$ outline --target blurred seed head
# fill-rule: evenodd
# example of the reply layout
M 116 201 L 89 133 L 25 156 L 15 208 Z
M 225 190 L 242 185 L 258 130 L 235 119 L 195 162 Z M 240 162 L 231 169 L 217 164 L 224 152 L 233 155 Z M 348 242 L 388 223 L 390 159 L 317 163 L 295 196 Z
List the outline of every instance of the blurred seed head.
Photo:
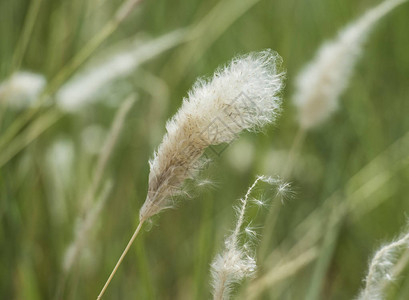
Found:
M 18 109 L 24 108 L 32 106 L 35 101 L 43 90 L 46 84 L 46 80 L 44 76 L 34 73 L 26 71 L 20 71 L 13 74 L 11 77 L 0 83 L 0 103 L 5 103 L 11 107 L 11 108 Z
M 294 103 L 298 110 L 298 119 L 301 127 L 307 130 L 317 126 L 329 118 L 332 113 L 337 109 L 340 96 L 347 86 L 357 61 L 362 51 L 363 45 L 374 26 L 380 19 L 394 8 L 407 0 L 386 0 L 368 11 L 358 19 L 341 30 L 336 38 L 332 41 L 327 42 L 322 45 L 315 57 L 301 72 L 296 79 L 296 91 L 293 99 Z
M 57 104 L 62 111 L 71 112 L 78 112 L 83 108 L 99 99 L 98 97 L 102 93 L 106 94 L 111 91 L 115 82 L 128 76 L 143 63 L 147 61 L 182 42 L 186 32 L 183 28 L 145 42 L 137 41 L 130 46 L 118 50 L 106 56 L 103 60 L 85 69 L 62 86 L 57 95 Z M 119 82 L 124 90 L 123 95 L 128 94 L 133 87 L 124 85 L 124 82 Z M 123 97 L 116 97 L 117 100 Z

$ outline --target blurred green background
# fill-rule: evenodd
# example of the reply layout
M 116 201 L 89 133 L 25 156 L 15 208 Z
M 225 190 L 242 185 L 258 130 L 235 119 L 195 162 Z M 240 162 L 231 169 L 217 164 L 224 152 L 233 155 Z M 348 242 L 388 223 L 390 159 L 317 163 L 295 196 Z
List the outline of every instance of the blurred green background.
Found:
M 2 98 L 0 113 L 0 223 L 0 299 L 95 299 L 137 224 L 139 210 L 146 196 L 149 169 L 148 162 L 165 132 L 165 123 L 176 111 L 197 77 L 210 76 L 216 68 L 239 54 L 270 48 L 278 52 L 283 59 L 282 69 L 287 71 L 286 87 L 283 93 L 283 112 L 276 124 L 257 134 L 245 133 L 222 153 L 201 176 L 213 180 L 213 186 L 195 190 L 190 199 L 181 201 L 179 207 L 160 214 L 143 232 L 131 249 L 106 293 L 105 299 L 210 299 L 209 264 L 223 246 L 223 238 L 234 225 L 234 206 L 258 174 L 281 176 L 286 167 L 286 158 L 297 131 L 296 112 L 291 102 L 295 76 L 314 55 L 321 43 L 335 36 L 339 29 L 379 2 L 366 0 L 279 0 L 143 1 L 142 2 L 89 56 L 72 75 L 80 74 L 87 66 L 96 65 L 118 49 L 127 48 L 136 39 L 140 45 L 177 29 L 186 28 L 185 39 L 119 78 L 90 104 L 74 112 L 61 112 L 53 90 L 45 106 L 14 109 Z M 295 194 L 283 204 L 275 198 L 270 215 L 275 221 L 269 242 L 262 245 L 258 256 L 259 278 L 276 269 L 279 276 L 258 289 L 257 299 L 352 299 L 361 288 L 370 257 L 379 246 L 397 236 L 407 223 L 409 180 L 409 137 L 405 137 L 409 129 L 409 33 L 409 4 L 404 4 L 381 20 L 369 38 L 348 88 L 342 96 L 339 109 L 326 123 L 308 134 L 290 179 Z M 43 75 L 49 84 L 114 15 L 122 0 L 1 0 L 0 5 L 0 82 L 6 80 L 16 70 L 27 70 Z M 95 175 L 103 143 L 119 106 L 129 94 L 136 95 L 137 100 L 126 117 L 118 139 L 91 199 L 94 204 L 108 182 L 112 187 L 75 264 L 65 278 L 62 269 L 65 252 L 84 214 L 82 203 Z M 389 299 L 409 299 L 409 272 L 405 269 L 389 291 Z M 236 296 L 246 300 L 254 280 L 247 282 L 237 289 Z M 56 110 L 59 118 L 48 125 L 44 118 Z M 299 259 L 305 262 L 295 267 L 279 267 Z M 45 130 L 32 129 L 45 123 Z M 17 128 L 9 140 L 10 128 Z M 257 217 L 260 226 L 265 222 Z

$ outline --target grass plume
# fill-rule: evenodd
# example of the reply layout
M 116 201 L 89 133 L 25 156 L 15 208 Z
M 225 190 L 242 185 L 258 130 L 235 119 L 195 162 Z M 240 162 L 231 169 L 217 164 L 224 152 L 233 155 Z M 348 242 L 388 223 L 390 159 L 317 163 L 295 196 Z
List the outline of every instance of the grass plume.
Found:
M 185 180 L 190 178 L 194 178 L 201 165 L 200 158 L 208 146 L 224 143 L 230 143 L 242 130 L 255 130 L 274 121 L 279 110 L 281 102 L 279 94 L 283 85 L 283 74 L 277 72 L 278 55 L 271 51 L 264 51 L 236 58 L 228 65 L 218 70 L 211 80 L 198 80 L 177 113 L 166 125 L 167 133 L 150 163 L 149 188 L 146 200 L 140 211 L 140 220 L 144 221 L 164 209 L 172 206 L 172 197 L 179 193 Z

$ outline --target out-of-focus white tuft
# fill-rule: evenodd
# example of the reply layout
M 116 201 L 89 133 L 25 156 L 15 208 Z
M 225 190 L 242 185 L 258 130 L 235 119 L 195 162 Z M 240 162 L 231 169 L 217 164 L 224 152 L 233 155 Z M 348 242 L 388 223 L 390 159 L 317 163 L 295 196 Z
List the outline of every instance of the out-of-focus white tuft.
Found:
M 398 5 L 408 0 L 386 0 L 377 6 L 369 10 L 360 18 L 339 32 L 338 36 L 332 41 L 325 43 L 319 50 L 314 60 L 307 65 L 298 76 L 296 82 L 296 91 L 294 97 L 294 102 L 298 110 L 298 115 L 300 126 L 307 130 L 318 125 L 327 119 L 337 108 L 340 95 L 346 88 L 352 74 L 355 65 L 362 51 L 363 45 L 376 22 Z
M 232 286 L 246 278 L 252 277 L 255 273 L 256 269 L 256 264 L 254 247 L 255 241 L 257 237 L 257 233 L 254 227 L 250 227 L 251 222 L 242 230 L 245 217 L 246 210 L 249 204 L 255 202 L 249 199 L 251 193 L 260 180 L 269 184 L 277 184 L 276 179 L 265 176 L 258 176 L 255 181 L 248 190 L 244 198 L 240 200 L 240 206 L 236 207 L 238 221 L 232 234 L 226 238 L 224 251 L 216 256 L 211 265 L 211 269 L 213 290 L 213 295 L 215 300 L 228 299 L 230 298 Z M 244 233 L 248 241 L 241 244 L 239 238 Z
M 35 101 L 40 94 L 43 90 L 46 84 L 46 79 L 41 75 L 34 73 L 26 71 L 21 71 L 12 75 L 11 77 L 0 83 L 0 103 L 5 103 L 12 108 L 19 109 L 28 107 L 32 106 Z
M 397 262 L 403 250 L 409 248 L 409 233 L 407 233 L 397 240 L 380 248 L 373 257 L 369 267 L 368 273 L 365 279 L 365 286 L 358 297 L 357 300 L 380 300 L 384 299 L 384 292 L 388 285 L 394 280 Z
M 208 146 L 231 142 L 242 130 L 257 130 L 266 124 L 274 121 L 280 109 L 281 101 L 279 94 L 283 86 L 283 73 L 278 73 L 277 64 L 281 62 L 281 58 L 274 52 L 269 50 L 257 53 L 253 53 L 233 59 L 230 64 L 218 70 L 210 80 L 198 80 L 178 111 L 173 118 L 169 120 L 166 126 L 167 133 L 150 163 L 149 188 L 146 200 L 140 211 L 140 220 L 145 220 L 172 205 L 171 197 L 177 194 L 186 179 L 195 177 L 202 164 L 200 158 Z
M 117 51 L 104 59 L 101 63 L 87 69 L 77 75 L 65 84 L 61 88 L 57 94 L 57 104 L 63 111 L 70 112 L 76 112 L 80 110 L 97 99 L 101 92 L 106 91 L 110 84 L 116 80 L 127 76 L 133 72 L 138 66 L 167 50 L 179 44 L 184 41 L 186 30 L 180 29 L 143 43 L 135 42 L 135 45 L 129 49 Z

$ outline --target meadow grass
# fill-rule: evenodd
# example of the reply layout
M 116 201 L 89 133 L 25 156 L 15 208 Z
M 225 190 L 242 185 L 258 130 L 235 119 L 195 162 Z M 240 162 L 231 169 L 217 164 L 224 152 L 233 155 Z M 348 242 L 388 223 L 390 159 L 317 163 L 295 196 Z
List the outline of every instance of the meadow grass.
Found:
M 409 75 L 409 38 L 407 34 L 409 5 L 405 3 L 384 17 L 372 31 L 346 88 L 340 97 L 338 109 L 326 122 L 302 136 L 302 148 L 294 142 L 298 128 L 296 108 L 291 103 L 297 75 L 325 41 L 333 38 L 339 30 L 381 1 L 301 1 L 297 0 L 193 1 L 184 2 L 142 1 L 133 9 L 121 9 L 126 1 L 6 0 L 0 2 L 0 82 L 4 82 L 17 70 L 27 70 L 46 77 L 47 86 L 35 105 L 17 108 L 6 103 L 8 98 L 0 97 L 0 299 L 95 299 L 138 221 L 138 214 L 148 191 L 149 160 L 165 134 L 165 122 L 176 112 L 187 92 L 198 76 L 210 76 L 216 68 L 238 55 L 269 48 L 279 52 L 287 72 L 286 87 L 283 93 L 283 113 L 274 126 L 266 127 L 261 134 L 244 133 L 238 142 L 232 142 L 200 175 L 213 181 L 213 187 L 191 189 L 191 200 L 156 217 L 141 231 L 103 299 L 209 299 L 211 295 L 210 263 L 222 247 L 224 238 L 234 219 L 233 204 L 244 195 L 257 174 L 280 175 L 290 181 L 294 194 L 282 203 L 277 198 L 272 201 L 270 212 L 274 219 L 267 231 L 268 240 L 261 238 L 255 277 L 235 288 L 234 296 L 241 299 L 306 299 L 354 299 L 364 287 L 370 260 L 382 244 L 392 241 L 406 224 L 409 186 L 408 154 L 409 110 L 407 79 Z M 92 102 L 77 111 L 67 112 L 56 105 L 60 88 L 102 61 L 124 44 L 128 50 L 135 38 L 147 43 L 179 29 L 183 29 L 183 36 L 108 84 Z M 96 125 L 107 132 L 118 109 L 129 92 L 137 94 L 138 101 L 130 108 L 114 147 L 98 176 L 98 191 L 92 191 L 89 202 L 106 199 L 81 252 L 66 281 L 62 296 L 56 294 L 64 269 L 64 257 L 84 205 L 84 196 L 95 183 L 101 152 L 94 153 L 87 151 L 86 142 L 94 143 L 104 150 L 102 143 L 92 136 L 84 140 L 84 129 Z M 399 275 L 385 292 L 385 299 L 405 299 L 409 298 L 408 254 L 403 250 L 392 273 Z M 54 142 L 67 141 L 58 157 L 63 162 L 50 174 L 50 155 Z M 257 216 L 257 211 L 249 211 L 249 218 Z M 293 146 L 294 159 L 287 160 Z

